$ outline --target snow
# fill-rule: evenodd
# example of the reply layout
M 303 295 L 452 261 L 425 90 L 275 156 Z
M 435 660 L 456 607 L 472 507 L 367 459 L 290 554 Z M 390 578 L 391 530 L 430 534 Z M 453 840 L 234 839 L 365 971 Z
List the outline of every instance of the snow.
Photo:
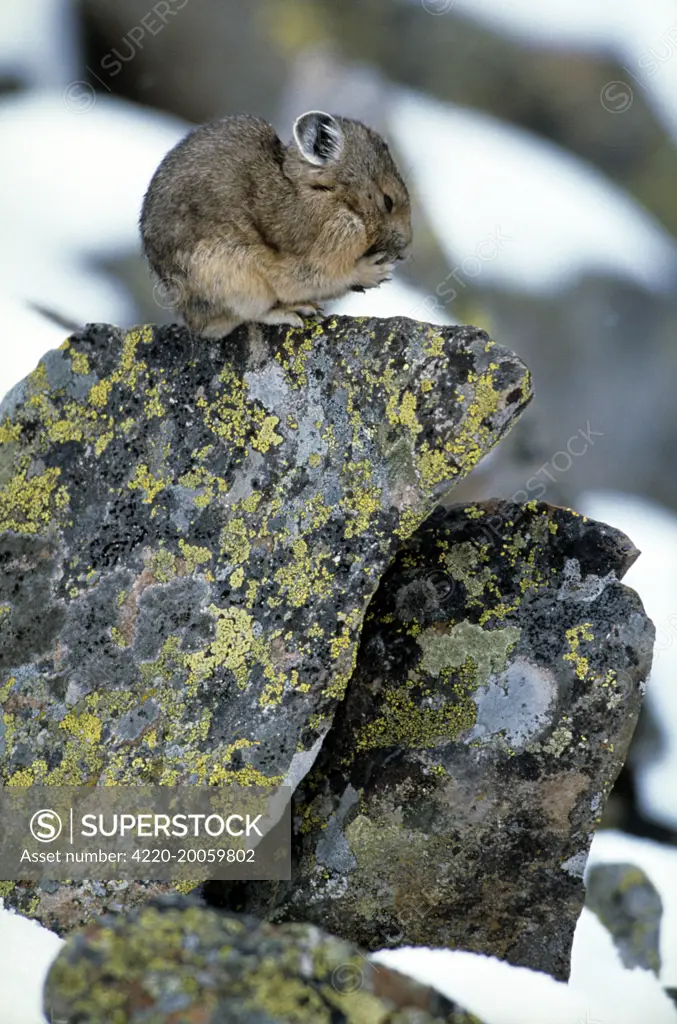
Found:
M 145 188 L 162 157 L 190 127 L 180 120 L 110 97 L 97 97 L 92 108 L 78 112 L 68 106 L 60 92 L 44 90 L 0 97 L 0 151 L 6 156 L 0 163 L 0 281 L 0 321 L 2 325 L 0 371 L 0 398 L 37 365 L 44 352 L 60 344 L 68 332 L 30 310 L 32 302 L 80 325 L 89 322 L 132 323 L 136 311 L 123 285 L 95 265 L 101 261 L 139 252 L 137 223 Z
M 0 403 L 10 389 L 34 370 L 42 356 L 48 351 L 61 345 L 68 332 L 21 302 L 0 293 L 0 322 L 3 328 L 2 359 L 0 363 Z
M 494 285 L 535 292 L 560 292 L 585 273 L 616 274 L 651 289 L 670 287 L 677 274 L 677 244 L 649 213 L 592 167 L 550 142 L 481 113 L 430 99 L 413 91 L 396 90 L 391 101 L 388 130 L 404 157 L 405 173 L 413 182 L 451 267 L 444 288 L 460 291 L 470 283 Z
M 640 6 L 632 0 L 550 0 L 546 5 L 539 0 L 510 0 L 509 5 L 502 0 L 452 0 L 447 9 L 478 21 L 527 42 L 550 46 L 560 49 L 574 47 L 602 52 L 621 47 L 632 49 L 636 46 L 638 31 L 642 36 L 647 25 L 655 28 L 675 21 L 677 13 L 671 0 L 647 0 Z
M 42 990 L 47 973 L 62 944 L 60 938 L 37 923 L 4 909 L 0 899 L 0 1004 L 2 1008 L 2 1024 L 44 1024 L 45 1020 L 42 1011 Z
M 117 257 L 138 250 L 138 220 L 143 196 L 150 180 L 163 156 L 186 132 L 190 126 L 177 119 L 113 97 L 97 95 L 91 108 L 78 112 L 70 108 L 61 94 L 45 91 L 6 96 L 0 103 L 0 151 L 11 156 L 0 163 L 0 221 L 3 225 L 3 238 L 22 239 L 28 237 L 53 251 Z
M 455 323 L 452 319 L 445 314 L 442 301 L 433 293 L 427 294 L 394 277 L 391 282 L 387 282 L 376 289 L 370 289 L 363 293 L 352 293 L 332 305 L 332 313 L 357 317 L 407 317 L 441 325 Z
M 421 983 L 430 985 L 471 1012 L 475 1013 L 487 1024 L 545 1024 L 579 1024 L 591 1007 L 587 1001 L 547 975 L 512 966 L 496 959 L 462 951 L 436 950 L 410 947 L 396 950 L 379 951 L 371 959 L 409 975 Z

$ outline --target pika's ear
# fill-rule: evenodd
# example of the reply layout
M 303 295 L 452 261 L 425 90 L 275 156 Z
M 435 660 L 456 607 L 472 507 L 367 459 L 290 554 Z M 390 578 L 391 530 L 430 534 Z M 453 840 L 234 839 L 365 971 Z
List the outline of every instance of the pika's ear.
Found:
M 325 166 L 330 163 L 337 162 L 343 150 L 344 136 L 338 122 L 330 115 L 320 111 L 311 111 L 300 116 L 296 121 L 293 128 L 294 138 L 301 154 L 306 160 L 316 166 Z

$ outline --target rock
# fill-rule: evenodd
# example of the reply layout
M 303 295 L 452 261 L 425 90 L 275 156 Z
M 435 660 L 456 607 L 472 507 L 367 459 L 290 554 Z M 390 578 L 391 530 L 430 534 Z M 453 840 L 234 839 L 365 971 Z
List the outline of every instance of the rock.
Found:
M 292 882 L 247 884 L 208 891 L 232 907 L 270 919 L 311 921 L 370 949 L 406 945 L 459 948 L 488 954 L 562 978 L 568 976 L 571 942 L 584 897 L 582 877 L 592 833 L 630 742 L 651 662 L 654 631 L 636 594 L 618 582 L 638 554 L 622 533 L 570 511 L 532 502 L 525 506 L 496 502 L 440 510 L 410 539 L 383 580 L 367 615 L 355 674 L 317 763 L 296 794 Z
M 113 7 L 100 0 L 82 0 L 77 7 L 83 48 L 82 62 L 92 87 L 100 92 L 121 96 L 147 107 L 178 114 L 188 122 L 201 122 L 223 117 L 226 112 L 251 111 L 271 120 L 274 116 L 278 97 L 288 73 L 284 54 L 271 44 L 270 32 L 257 10 L 243 7 L 235 0 L 204 0 L 197 6 L 185 0 L 171 0 L 169 8 L 153 7 L 141 15 L 135 0 L 122 0 Z M 199 60 L 187 59 L 188 54 L 199 54 Z
M 627 864 L 603 864 L 592 866 L 587 875 L 586 906 L 594 913 L 611 934 L 625 968 L 632 969 L 636 967 L 653 971 L 658 977 L 661 965 L 659 938 L 663 908 L 660 896 L 652 882 L 638 866 Z
M 313 763 L 352 673 L 365 609 L 394 553 L 433 509 L 436 501 L 495 444 L 530 399 L 530 376 L 519 360 L 474 328 L 435 328 L 409 320 L 371 321 L 340 318 L 297 331 L 242 329 L 220 344 L 193 337 L 184 329 L 144 327 L 127 332 L 95 324 L 46 356 L 31 376 L 11 392 L 0 407 L 0 646 L 0 778 L 6 785 L 183 784 L 296 785 Z M 0 895 L 57 930 L 107 906 L 112 890 L 85 894 L 87 909 L 57 893 L 3 885 Z
M 364 1024 L 471 1024 L 478 1020 L 458 1011 L 445 997 L 384 966 L 371 964 L 355 946 L 306 925 L 275 926 L 244 917 L 220 914 L 180 898 L 142 908 L 125 918 L 111 917 L 92 924 L 69 938 L 51 969 L 45 985 L 44 1007 L 48 1019 L 68 1024 L 164 1024 L 169 1021 L 190 1021 L 196 1024 Z

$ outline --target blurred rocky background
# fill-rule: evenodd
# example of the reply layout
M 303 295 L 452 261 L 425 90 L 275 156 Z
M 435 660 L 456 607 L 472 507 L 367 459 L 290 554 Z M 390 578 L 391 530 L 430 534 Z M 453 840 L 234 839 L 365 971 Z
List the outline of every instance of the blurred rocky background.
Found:
M 644 553 L 625 578 L 641 595 L 658 635 L 648 698 L 629 762 L 607 810 L 608 824 L 671 843 L 677 842 L 677 480 L 673 453 L 677 445 L 677 240 L 677 10 L 671 0 L 551 0 L 340 0 L 25 0 L 0 7 L 0 254 L 1 394 L 31 371 L 44 351 L 61 343 L 68 323 L 171 321 L 171 314 L 139 255 L 136 223 L 142 196 L 157 162 L 193 123 L 244 110 L 268 118 L 287 139 L 294 116 L 311 107 L 362 118 L 388 135 L 411 188 L 415 212 L 415 254 L 393 283 L 338 305 L 341 312 L 477 324 L 523 357 L 533 371 L 537 398 L 512 434 L 469 478 L 453 499 L 540 499 L 589 513 L 624 530 Z

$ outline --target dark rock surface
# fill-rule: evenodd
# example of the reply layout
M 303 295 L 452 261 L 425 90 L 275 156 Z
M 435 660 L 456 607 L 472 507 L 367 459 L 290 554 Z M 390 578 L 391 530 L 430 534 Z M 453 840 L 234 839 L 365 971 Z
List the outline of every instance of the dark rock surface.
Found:
M 50 971 L 45 987 L 44 1006 L 47 1018 L 69 1024 L 183 1024 L 409 1024 L 482 1024 L 457 1009 L 443 996 L 390 969 L 372 964 L 351 944 L 304 925 L 275 926 L 244 917 L 221 914 L 179 899 L 145 907 L 124 919 L 113 917 L 97 922 L 69 938 Z
M 660 932 L 663 909 L 660 895 L 651 881 L 640 868 L 631 863 L 595 865 L 589 870 L 586 881 L 586 905 L 598 918 L 611 934 L 625 968 L 632 969 L 636 967 L 652 971 L 658 976 L 661 968 L 660 945 Z
M 356 671 L 319 758 L 295 796 L 294 876 L 290 883 L 249 883 L 222 893 L 231 906 L 269 919 L 311 921 L 373 950 L 392 944 L 467 948 L 566 978 L 574 926 L 583 904 L 583 870 L 593 831 L 630 742 L 651 662 L 654 630 L 636 594 L 618 582 L 638 554 L 624 534 L 570 511 L 534 502 L 524 506 L 500 502 L 457 507 L 434 514 L 407 544 L 383 580 L 366 618 Z
M 184 784 L 295 785 L 310 769 L 352 673 L 365 609 L 394 553 L 433 509 L 436 501 L 495 444 L 530 399 L 530 376 L 520 361 L 474 328 L 435 328 L 409 320 L 334 319 L 297 331 L 242 329 L 223 343 L 210 343 L 179 328 L 121 330 L 94 325 L 46 356 L 32 375 L 9 394 L 0 409 L 0 779 L 7 785 Z M 55 928 L 73 922 L 72 909 L 49 894 L 49 912 L 32 891 L 1 886 L 0 896 Z M 82 894 L 82 921 L 107 904 L 104 895 Z

